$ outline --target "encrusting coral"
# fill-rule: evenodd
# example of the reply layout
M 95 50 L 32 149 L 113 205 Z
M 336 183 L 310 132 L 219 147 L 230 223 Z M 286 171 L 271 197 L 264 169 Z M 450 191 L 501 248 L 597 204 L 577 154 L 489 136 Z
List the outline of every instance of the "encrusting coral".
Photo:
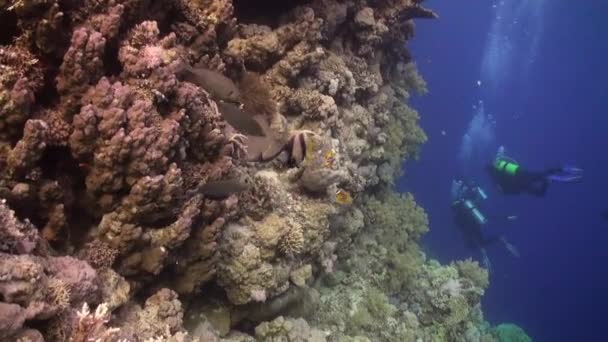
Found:
M 418 125 L 418 113 L 405 103 L 411 92 L 426 93 L 426 86 L 404 46 L 413 34 L 413 19 L 437 17 L 416 0 L 313 0 L 309 1 L 173 0 L 0 1 L 0 122 L 0 340 L 37 341 L 197 341 L 397 341 L 496 340 L 496 332 L 483 322 L 479 302 L 488 283 L 487 273 L 471 260 L 443 266 L 425 258 L 416 243 L 428 228 L 427 217 L 410 194 L 396 194 L 390 190 L 404 159 L 415 158 L 426 137 Z

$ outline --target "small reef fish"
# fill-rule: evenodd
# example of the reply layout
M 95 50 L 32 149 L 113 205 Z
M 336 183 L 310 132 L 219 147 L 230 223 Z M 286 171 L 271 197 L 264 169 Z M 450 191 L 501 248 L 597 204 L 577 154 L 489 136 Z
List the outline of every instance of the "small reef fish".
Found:
M 224 180 L 208 182 L 200 188 L 200 192 L 208 198 L 221 200 L 226 198 L 231 195 L 235 193 L 241 192 L 248 189 L 248 185 L 241 181 L 236 179 L 232 179 L 230 180 Z
M 183 65 L 177 74 L 182 80 L 193 83 L 209 92 L 214 99 L 234 102 L 238 102 L 240 95 L 239 89 L 231 79 L 216 71 L 204 68 L 194 67 L 187 65 Z
M 312 140 L 313 139 L 306 139 L 305 142 L 306 149 L 305 154 L 305 159 L 308 163 L 313 158 L 313 154 L 315 145 Z
M 266 136 L 263 128 L 250 114 L 245 112 L 239 107 L 231 103 L 219 101 L 217 103 L 218 109 L 223 118 L 233 127 L 242 134 L 253 136 Z
M 348 205 L 352 204 L 353 200 L 353 199 L 349 192 L 346 191 L 342 189 L 339 189 L 336 193 L 335 198 L 336 202 L 343 205 Z
M 305 161 L 311 160 L 313 155 L 314 144 L 311 140 L 310 135 L 314 135 L 315 133 L 311 131 L 307 131 L 296 131 L 292 136 L 286 145 L 285 149 L 288 153 L 290 157 L 290 161 L 295 165 L 299 166 Z
M 327 168 L 333 168 L 333 167 L 335 163 L 335 153 L 334 151 L 330 149 L 331 150 L 326 151 L 323 157 L 324 163 L 323 161 L 323 166 Z
M 253 139 L 256 145 L 252 146 L 248 146 L 248 151 L 256 150 L 258 151 L 245 160 L 253 162 L 269 162 L 273 160 L 283 153 L 287 153 L 287 162 L 291 165 L 300 167 L 304 161 L 310 161 L 313 157 L 313 153 L 315 145 L 310 136 L 317 135 L 312 131 L 302 130 L 292 132 L 290 138 L 285 142 L 272 141 L 270 138 L 259 138 Z M 250 138 L 249 144 L 252 139 Z

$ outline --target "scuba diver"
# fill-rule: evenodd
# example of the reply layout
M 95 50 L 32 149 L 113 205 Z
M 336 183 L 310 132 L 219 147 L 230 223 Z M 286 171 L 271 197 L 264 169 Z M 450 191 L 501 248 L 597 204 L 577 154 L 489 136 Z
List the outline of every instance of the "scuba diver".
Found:
M 503 146 L 500 146 L 493 163 L 486 166 L 486 170 L 501 193 L 511 195 L 525 192 L 538 197 L 544 197 L 551 182 L 571 183 L 581 181 L 583 170 L 579 168 L 569 166 L 565 166 L 554 168 L 549 168 L 543 171 L 533 171 L 523 168 L 513 159 L 505 155 Z
M 455 223 L 460 229 L 464 236 L 465 242 L 468 247 L 481 253 L 482 263 L 489 273 L 491 270 L 491 263 L 486 250 L 489 245 L 499 242 L 515 257 L 519 257 L 519 253 L 516 247 L 508 242 L 503 236 L 485 237 L 482 230 L 488 223 L 491 218 L 494 221 L 512 221 L 517 219 L 516 215 L 502 216 L 497 215 L 489 216 L 482 213 L 479 204 L 488 198 L 483 189 L 471 181 L 459 180 L 453 180 L 451 190 L 453 219 Z

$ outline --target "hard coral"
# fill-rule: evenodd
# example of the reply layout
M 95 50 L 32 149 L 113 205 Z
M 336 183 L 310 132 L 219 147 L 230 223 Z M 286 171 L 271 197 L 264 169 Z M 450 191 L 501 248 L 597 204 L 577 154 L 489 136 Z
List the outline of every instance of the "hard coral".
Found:
M 15 215 L 14 211 L 10 210 L 7 205 L 5 199 L 0 199 L 0 252 L 19 254 L 31 254 L 41 241 L 37 230 L 29 221 L 21 222 Z
M 78 108 L 80 98 L 87 88 L 98 81 L 103 74 L 103 59 L 106 40 L 99 32 L 83 27 L 74 31 L 72 38 L 70 47 L 66 53 L 61 64 L 57 78 L 57 89 L 63 97 L 65 106 L 67 106 L 65 114 L 71 115 Z
M 118 313 L 118 317 L 121 323 L 118 335 L 119 339 L 124 337 L 128 340 L 138 340 L 142 339 L 146 340 L 159 338 L 169 340 L 178 336 L 182 336 L 183 330 L 182 324 L 183 320 L 183 316 L 182 305 L 174 291 L 164 288 L 158 291 L 147 299 L 142 307 L 138 305 L 129 305 L 125 307 Z
M 20 222 L 4 202 L 0 204 L 0 235 L 5 242 L 2 246 L 3 250 L 11 254 L 1 253 L 0 264 L 0 291 L 2 300 L 0 304 L 16 310 L 13 326 L 10 331 L 2 330 L 0 334 L 13 337 L 20 333 L 27 321 L 34 320 L 47 320 L 58 314 L 73 311 L 72 305 L 77 306 L 88 301 L 94 302 L 98 299 L 99 291 L 97 273 L 85 262 L 68 256 L 58 257 L 47 256 L 46 251 L 35 227 L 27 222 Z
M 0 293 L 0 339 L 67 339 L 184 340 L 182 302 L 187 306 L 195 296 L 204 303 L 227 294 L 215 304 L 221 318 L 221 336 L 227 340 L 253 340 L 235 329 L 257 327 L 257 338 L 325 340 L 326 335 L 302 320 L 276 318 L 317 314 L 313 322 L 327 330 L 333 340 L 478 340 L 493 334 L 483 324 L 478 304 L 488 278 L 470 261 L 443 267 L 425 259 L 416 242 L 427 229 L 427 217 L 410 196 L 388 192 L 405 158 L 415 158 L 426 137 L 418 125 L 418 113 L 404 103 L 412 91 L 424 92 L 425 86 L 404 46 L 413 33 L 412 17 L 436 17 L 416 0 L 323 0 L 288 2 L 263 13 L 259 9 L 274 2 L 262 2 L 250 14 L 244 1 L 210 0 L 157 2 L 146 0 L 89 0 L 81 2 L 35 1 L 5 1 L 2 15 L 5 46 L 0 49 L 0 163 L 0 195 L 8 200 L 0 204 Z M 184 64 L 219 71 L 238 83 L 243 111 L 264 119 L 267 137 L 247 140 L 223 120 L 212 92 L 176 76 Z M 229 179 L 247 179 L 248 190 L 219 199 L 206 198 L 198 189 L 210 182 Z M 280 150 L 291 143 L 273 163 L 246 163 L 240 157 Z M 219 340 L 203 323 L 192 335 Z M 337 193 L 356 197 L 348 206 L 335 203 Z M 27 328 L 33 319 L 40 331 Z M 138 301 L 155 292 L 142 306 Z M 85 304 L 99 309 L 92 314 Z
M 235 31 L 236 20 L 233 16 L 233 7 L 231 1 L 222 0 L 218 1 L 202 0 L 191 1 L 183 0 L 174 0 L 175 5 L 179 11 L 189 24 L 193 26 L 199 35 L 195 38 L 191 47 L 197 58 L 204 53 L 213 53 L 218 51 L 218 41 L 225 37 L 219 36 L 223 28 L 227 32 Z
M 292 23 L 281 27 L 273 31 L 253 35 L 246 38 L 237 38 L 230 41 L 224 52 L 227 56 L 236 60 L 241 60 L 249 69 L 259 71 L 265 71 L 275 62 L 280 59 L 295 45 L 301 41 L 313 41 L 319 39 L 318 31 L 321 20 L 315 17 L 314 12 L 309 8 L 297 8 L 290 16 L 294 19 Z
M 302 319 L 298 319 L 284 318 L 283 316 L 279 316 L 272 321 L 263 323 L 257 326 L 255 329 L 256 338 L 266 341 L 280 341 L 284 340 L 293 341 L 298 341 L 321 342 L 326 341 L 326 334 L 322 331 L 310 327 L 306 321 Z
M 35 99 L 34 95 L 36 91 L 40 90 L 43 84 L 43 79 L 42 68 L 38 59 L 29 51 L 19 46 L 12 45 L 0 48 L 0 141 L 10 141 L 20 136 L 22 126 L 31 114 Z

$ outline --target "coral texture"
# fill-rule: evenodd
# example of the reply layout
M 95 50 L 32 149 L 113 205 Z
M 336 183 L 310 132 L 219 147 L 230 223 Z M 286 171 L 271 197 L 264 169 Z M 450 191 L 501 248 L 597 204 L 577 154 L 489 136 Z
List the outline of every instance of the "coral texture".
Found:
M 140 0 L 32 1 L 0 1 L 0 117 L 0 340 L 62 341 L 255 341 L 344 341 L 491 340 L 497 334 L 482 321 L 479 301 L 488 285 L 487 273 L 471 260 L 443 266 L 424 257 L 416 243 L 428 229 L 427 217 L 411 196 L 390 191 L 404 159 L 416 158 L 427 137 L 418 125 L 419 114 L 405 103 L 412 93 L 426 93 L 426 85 L 404 46 L 413 34 L 413 20 L 437 17 L 416 0 L 318 0 L 304 1 L 180 0 L 162 1 Z M 248 135 L 247 126 L 255 126 L 262 136 Z M 200 77 L 184 77 L 188 71 Z

